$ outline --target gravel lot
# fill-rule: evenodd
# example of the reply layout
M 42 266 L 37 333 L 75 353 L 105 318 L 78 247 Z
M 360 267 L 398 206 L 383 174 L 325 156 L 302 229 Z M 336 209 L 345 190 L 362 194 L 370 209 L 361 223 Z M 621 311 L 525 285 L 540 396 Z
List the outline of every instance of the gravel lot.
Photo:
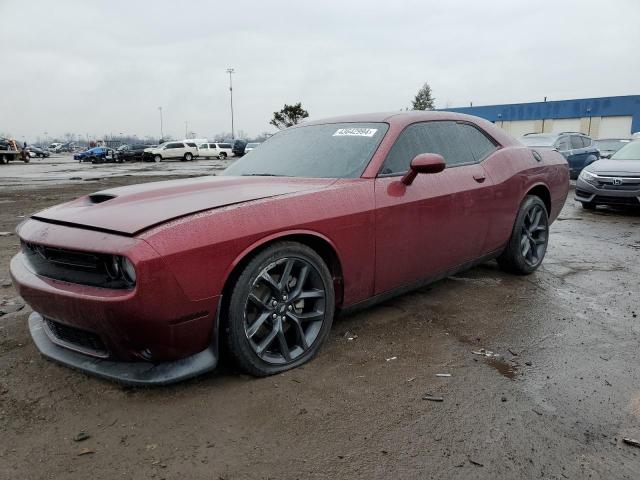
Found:
M 337 321 L 326 347 L 315 361 L 292 372 L 260 380 L 240 375 L 224 364 L 219 372 L 168 388 L 128 389 L 56 365 L 40 358 L 29 337 L 26 325 L 29 307 L 0 317 L 0 478 L 23 479 L 55 478 L 86 479 L 141 478 L 192 479 L 494 478 L 639 478 L 640 450 L 623 442 L 624 437 L 640 438 L 640 360 L 638 353 L 640 302 L 640 212 L 601 209 L 589 213 L 569 199 L 558 221 L 552 226 L 550 247 L 543 267 L 529 278 L 506 275 L 493 262 Z M 91 191 L 174 175 L 188 176 L 212 173 L 223 166 L 218 160 L 93 166 L 63 158 L 0 166 L 0 232 L 10 232 L 29 213 Z M 0 236 L 0 311 L 18 300 L 8 280 L 8 260 L 19 249 L 16 235 Z M 422 399 L 426 394 L 442 397 L 442 403 Z M 493 357 L 475 354 L 483 349 L 500 355 Z

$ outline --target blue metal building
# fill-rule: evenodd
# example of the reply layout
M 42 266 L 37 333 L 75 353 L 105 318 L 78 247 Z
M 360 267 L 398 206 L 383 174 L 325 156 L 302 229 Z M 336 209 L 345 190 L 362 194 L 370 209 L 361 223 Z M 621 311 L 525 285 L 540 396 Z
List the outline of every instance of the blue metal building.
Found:
M 442 109 L 457 112 L 479 116 L 497 124 L 513 135 L 518 136 L 529 133 L 572 131 L 579 131 L 596 138 L 625 138 L 636 132 L 640 132 L 640 95 L 621 96 L 552 101 L 484 106 L 476 106 Z

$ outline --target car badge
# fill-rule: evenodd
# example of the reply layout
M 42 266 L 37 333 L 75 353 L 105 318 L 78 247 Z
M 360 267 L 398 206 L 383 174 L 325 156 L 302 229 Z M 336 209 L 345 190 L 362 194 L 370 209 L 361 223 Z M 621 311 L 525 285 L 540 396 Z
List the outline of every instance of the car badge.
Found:
M 623 182 L 621 178 L 614 178 L 612 182 L 614 186 L 615 185 L 621 185 Z

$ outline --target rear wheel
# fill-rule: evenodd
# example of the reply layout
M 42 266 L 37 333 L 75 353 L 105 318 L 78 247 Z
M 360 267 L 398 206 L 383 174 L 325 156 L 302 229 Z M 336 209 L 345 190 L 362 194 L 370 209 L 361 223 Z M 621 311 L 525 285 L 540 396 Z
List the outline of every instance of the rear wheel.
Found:
M 227 158 L 227 154 L 225 152 L 221 152 L 218 157 L 219 159 L 223 160 Z
M 591 202 L 581 202 L 583 208 L 589 210 L 595 210 L 597 205 L 595 203 Z
M 184 160 L 187 161 L 191 161 L 193 159 L 193 155 L 190 153 L 188 152 L 184 154 Z
M 497 259 L 501 268 L 509 272 L 522 275 L 529 274 L 535 271 L 541 264 L 545 255 L 548 243 L 549 224 L 546 206 L 539 197 L 530 195 L 524 199 L 518 212 L 511 236 L 505 250 Z
M 320 256 L 312 249 L 304 245 L 292 242 L 279 242 L 256 254 L 243 271 L 237 281 L 229 302 L 227 340 L 229 351 L 235 362 L 243 371 L 256 376 L 272 375 L 299 366 L 314 357 L 329 334 L 334 314 L 334 294 L 332 277 L 328 268 Z

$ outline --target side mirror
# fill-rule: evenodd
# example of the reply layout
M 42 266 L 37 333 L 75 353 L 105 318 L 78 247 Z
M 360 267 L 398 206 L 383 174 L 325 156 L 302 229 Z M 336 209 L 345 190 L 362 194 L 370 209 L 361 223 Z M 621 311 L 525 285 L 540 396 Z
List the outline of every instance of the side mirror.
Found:
M 411 162 L 409 171 L 404 176 L 401 181 L 404 185 L 410 185 L 419 173 L 430 174 L 438 173 L 444 170 L 446 166 L 444 159 L 441 155 L 432 153 L 425 153 L 415 156 Z

